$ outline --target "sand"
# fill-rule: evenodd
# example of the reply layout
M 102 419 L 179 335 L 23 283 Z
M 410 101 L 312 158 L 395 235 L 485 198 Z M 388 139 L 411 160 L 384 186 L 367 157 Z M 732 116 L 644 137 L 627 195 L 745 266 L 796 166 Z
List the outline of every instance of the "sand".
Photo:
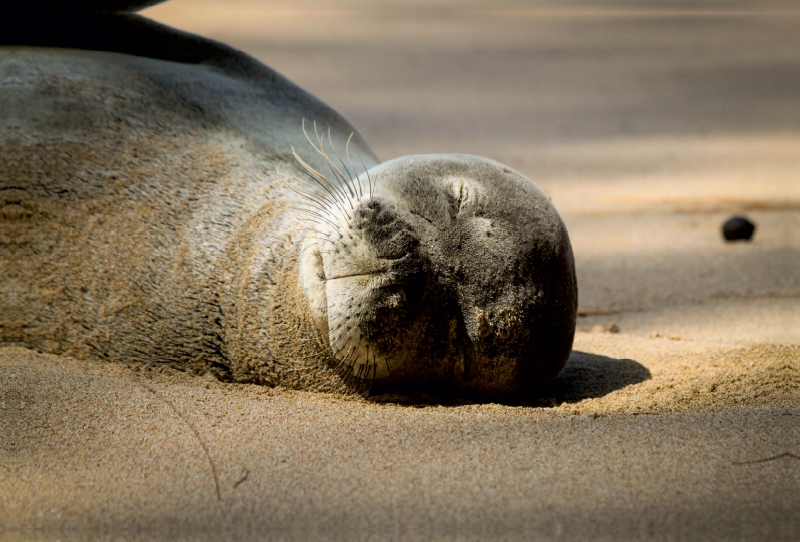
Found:
M 347 115 L 384 159 L 408 153 L 458 151 L 493 156 L 532 178 L 553 198 L 570 231 L 578 266 L 580 313 L 573 354 L 563 374 L 552 386 L 523 405 L 479 404 L 420 396 L 347 397 L 227 384 L 166 369 L 93 363 L 7 346 L 0 348 L 0 537 L 12 540 L 247 540 L 354 539 L 363 540 L 698 539 L 793 540 L 800 536 L 800 182 L 800 35 L 795 31 L 799 15 L 788 3 L 703 5 L 680 8 L 593 2 L 562 4 L 474 1 L 464 4 L 420 2 L 225 2 L 175 0 L 146 12 L 158 20 L 228 42 L 257 56 Z M 720 223 L 732 213 L 747 213 L 758 226 L 753 242 L 729 244 L 720 239 Z
M 436 539 L 623 538 L 645 538 L 655 534 L 694 538 L 790 539 L 798 532 L 800 415 L 798 347 L 763 346 L 707 352 L 696 344 L 609 334 L 579 334 L 571 364 L 552 388 L 547 406 L 512 406 L 493 404 L 384 403 L 386 396 L 370 400 L 221 383 L 180 373 L 83 362 L 10 347 L 0 350 L 3 378 L 0 512 L 5 530 L 22 539 L 264 539 Z

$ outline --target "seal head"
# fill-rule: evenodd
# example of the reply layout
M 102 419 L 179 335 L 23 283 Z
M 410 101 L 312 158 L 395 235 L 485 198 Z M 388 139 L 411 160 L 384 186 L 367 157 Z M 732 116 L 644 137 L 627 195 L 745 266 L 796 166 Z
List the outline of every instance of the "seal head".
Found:
M 572 253 L 566 228 L 548 197 L 527 178 L 494 161 L 466 155 L 424 155 L 399 158 L 374 167 L 342 190 L 316 199 L 316 206 L 302 250 L 300 279 L 320 334 L 336 363 L 357 377 L 374 380 L 374 390 L 425 389 L 490 396 L 519 392 L 551 382 L 563 368 L 571 350 L 577 309 L 577 287 Z

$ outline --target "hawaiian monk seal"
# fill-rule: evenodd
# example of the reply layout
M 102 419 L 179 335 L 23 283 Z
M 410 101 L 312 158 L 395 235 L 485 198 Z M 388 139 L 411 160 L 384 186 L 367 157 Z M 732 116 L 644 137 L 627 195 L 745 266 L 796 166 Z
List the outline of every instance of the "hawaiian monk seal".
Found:
M 549 199 L 528 179 L 495 161 L 466 155 L 407 156 L 381 164 L 357 132 L 335 111 L 252 58 L 220 44 L 158 25 L 134 14 L 72 15 L 68 25 L 21 15 L 0 34 L 0 160 L 0 273 L 0 340 L 46 351 L 129 362 L 162 362 L 232 380 L 315 390 L 397 389 L 493 396 L 523 391 L 552 381 L 563 367 L 572 347 L 578 292 L 567 230 Z

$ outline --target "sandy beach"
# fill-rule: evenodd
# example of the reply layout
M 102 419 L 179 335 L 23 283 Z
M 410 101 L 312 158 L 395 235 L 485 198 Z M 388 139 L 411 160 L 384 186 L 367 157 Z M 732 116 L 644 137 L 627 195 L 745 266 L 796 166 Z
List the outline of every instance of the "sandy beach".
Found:
M 164 23 L 226 42 L 255 56 L 345 114 L 383 160 L 415 153 L 459 152 L 483 155 L 508 164 L 533 180 L 551 197 L 567 225 L 575 253 L 580 294 L 578 328 L 570 363 L 553 385 L 523 404 L 482 404 L 424 396 L 347 397 L 220 382 L 166 368 L 91 362 L 0 346 L 0 537 L 11 540 L 486 540 L 688 539 L 795 540 L 800 536 L 800 37 L 800 13 L 792 3 L 708 3 L 666 7 L 628 3 L 402 2 L 356 0 L 329 2 L 173 0 L 143 13 Z M 747 214 L 757 226 L 752 242 L 724 243 L 719 227 L 732 214 Z

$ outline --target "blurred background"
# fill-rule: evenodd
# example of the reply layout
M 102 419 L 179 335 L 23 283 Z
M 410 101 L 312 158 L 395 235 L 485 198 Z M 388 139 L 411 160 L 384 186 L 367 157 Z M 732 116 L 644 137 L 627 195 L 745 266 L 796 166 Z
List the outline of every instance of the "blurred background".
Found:
M 252 55 L 337 109 L 357 127 L 382 160 L 414 153 L 460 152 L 490 157 L 518 169 L 550 195 L 566 221 L 573 243 L 579 272 L 581 329 L 618 325 L 624 333 L 663 334 L 729 343 L 761 341 L 800 343 L 800 4 L 777 1 L 633 2 L 473 0 L 172 0 L 142 12 L 157 21 L 227 43 Z M 750 243 L 723 243 L 719 229 L 727 216 L 744 213 L 757 223 L 756 235 Z

